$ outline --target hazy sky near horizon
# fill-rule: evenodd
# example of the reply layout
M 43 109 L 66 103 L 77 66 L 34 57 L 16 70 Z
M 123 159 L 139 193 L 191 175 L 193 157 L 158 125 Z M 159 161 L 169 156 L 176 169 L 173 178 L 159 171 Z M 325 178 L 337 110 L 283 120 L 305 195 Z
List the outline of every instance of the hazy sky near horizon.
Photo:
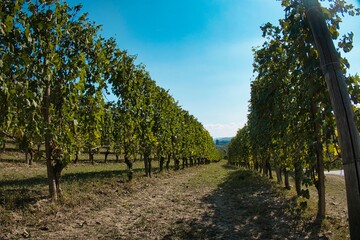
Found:
M 74 0 L 67 0 L 70 5 L 82 3 L 84 11 L 89 13 L 89 19 L 103 26 L 103 30 L 101 34 L 105 37 L 115 37 L 120 49 L 127 50 L 129 54 L 137 55 L 137 62 L 145 64 L 151 76 L 159 86 L 169 90 L 170 94 L 177 100 L 182 108 L 187 110 L 199 120 L 209 131 L 213 137 L 221 137 L 234 136 L 237 130 L 243 126 L 247 120 L 248 102 L 250 98 L 250 81 L 254 78 L 252 68 L 252 47 L 260 46 L 264 40 L 261 36 L 260 26 L 268 22 L 277 24 L 279 19 L 284 17 L 284 13 L 279 1 L 273 0 L 133 0 L 94 0 L 90 1 Z M 350 73 L 360 73 L 360 17 L 347 17 L 341 27 L 346 31 L 353 31 L 355 35 L 354 48 L 351 53 L 346 55 L 351 65 Z M 349 0 L 347 2 L 359 7 L 359 0 Z

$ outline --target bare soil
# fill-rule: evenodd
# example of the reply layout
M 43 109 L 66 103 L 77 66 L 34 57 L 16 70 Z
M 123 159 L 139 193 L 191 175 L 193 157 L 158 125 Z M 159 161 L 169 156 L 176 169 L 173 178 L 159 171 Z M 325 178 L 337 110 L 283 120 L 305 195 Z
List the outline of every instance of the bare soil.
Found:
M 139 177 L 129 184 L 119 180 L 117 185 L 111 183 L 100 188 L 96 186 L 89 198 L 75 204 L 70 198 L 55 206 L 45 198 L 38 199 L 35 203 L 31 203 L 26 209 L 7 212 L 0 226 L 0 239 L 20 239 L 24 238 L 37 239 L 344 239 L 348 237 L 344 204 L 339 202 L 336 195 L 331 198 L 329 203 L 331 207 L 326 226 L 315 222 L 312 217 L 304 217 L 304 211 L 300 207 L 297 199 L 284 191 L 269 180 L 249 171 L 227 166 L 224 162 L 216 163 L 173 172 L 155 175 L 151 178 Z M 340 234 L 336 233 L 337 229 L 343 229 Z M 68 198 L 73 196 L 64 196 Z

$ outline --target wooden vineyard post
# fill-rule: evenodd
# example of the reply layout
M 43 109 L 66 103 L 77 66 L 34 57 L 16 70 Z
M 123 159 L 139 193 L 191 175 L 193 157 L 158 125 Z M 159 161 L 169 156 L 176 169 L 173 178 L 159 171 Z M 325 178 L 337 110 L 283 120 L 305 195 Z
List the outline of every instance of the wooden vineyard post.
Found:
M 350 235 L 351 239 L 360 239 L 360 185 L 359 187 L 360 178 L 359 174 L 360 168 L 360 142 L 359 133 L 354 120 L 354 114 L 345 82 L 345 78 L 340 64 L 339 55 L 336 50 L 329 31 L 326 24 L 320 5 L 317 0 L 303 0 L 305 7 L 307 19 L 309 23 L 315 42 L 316 47 L 318 51 L 321 67 L 324 74 L 329 92 L 337 126 L 345 176 L 349 221 Z

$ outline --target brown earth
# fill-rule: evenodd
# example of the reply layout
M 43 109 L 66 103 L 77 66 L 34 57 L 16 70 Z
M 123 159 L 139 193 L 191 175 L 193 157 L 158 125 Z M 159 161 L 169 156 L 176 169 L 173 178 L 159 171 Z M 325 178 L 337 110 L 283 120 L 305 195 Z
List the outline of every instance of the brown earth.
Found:
M 75 205 L 70 205 L 65 203 L 54 206 L 45 199 L 41 199 L 30 205 L 26 211 L 13 211 L 9 213 L 8 219 L 0 228 L 0 239 L 16 239 L 20 238 L 41 239 L 340 239 L 346 239 L 348 232 L 334 234 L 335 229 L 347 229 L 343 206 L 334 195 L 330 200 L 331 212 L 326 226 L 315 223 L 312 217 L 304 217 L 304 212 L 299 206 L 298 201 L 272 182 L 252 172 L 227 166 L 225 162 L 222 162 L 164 174 L 158 174 L 151 178 L 140 177 L 131 183 L 126 183 L 119 181 L 118 185 L 111 184 L 92 190 L 96 197 L 90 196 L 88 200 L 83 200 Z M 341 212 L 341 216 L 336 212 Z

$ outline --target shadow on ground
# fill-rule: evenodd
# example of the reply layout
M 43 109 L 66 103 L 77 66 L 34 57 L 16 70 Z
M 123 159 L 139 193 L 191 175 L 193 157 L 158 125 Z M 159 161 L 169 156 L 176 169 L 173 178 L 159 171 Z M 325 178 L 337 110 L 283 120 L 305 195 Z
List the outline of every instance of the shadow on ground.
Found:
M 212 194 L 203 198 L 201 203 L 211 206 L 212 211 L 203 215 L 200 219 L 193 219 L 189 221 L 178 221 L 175 229 L 162 239 L 326 239 L 328 238 L 319 236 L 319 225 L 311 223 L 303 223 L 301 216 L 301 211 L 297 204 L 295 199 L 285 199 L 277 188 L 268 180 L 247 170 L 238 170 L 231 173 L 225 182 L 218 187 Z M 224 165 L 225 169 L 230 167 Z
M 0 180 L 0 204 L 7 209 L 11 209 L 15 210 L 21 208 L 27 207 L 28 205 L 36 202 L 37 201 L 48 197 L 47 186 L 48 183 L 46 178 L 42 176 L 37 176 L 28 178 L 7 180 Z M 100 179 L 103 181 L 116 177 L 118 177 L 124 181 L 125 181 L 127 174 L 128 170 L 105 170 L 101 171 L 88 172 L 72 173 L 65 173 L 61 178 L 61 185 L 68 184 L 75 182 L 79 182 L 83 183 L 88 182 L 94 182 Z M 133 170 L 134 174 L 141 174 L 144 170 L 140 168 Z

